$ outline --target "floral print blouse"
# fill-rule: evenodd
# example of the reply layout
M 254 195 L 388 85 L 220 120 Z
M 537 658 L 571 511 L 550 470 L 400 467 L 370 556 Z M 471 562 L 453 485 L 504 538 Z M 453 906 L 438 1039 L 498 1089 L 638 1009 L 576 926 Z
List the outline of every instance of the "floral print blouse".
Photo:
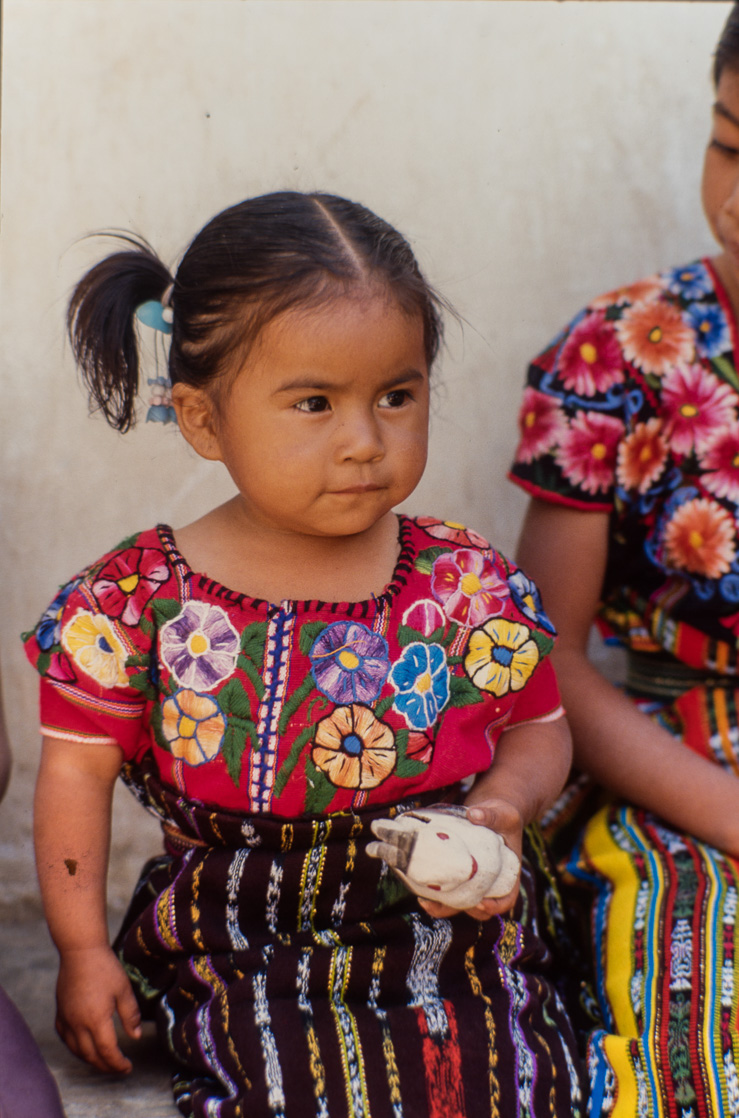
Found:
M 534 496 L 576 508 L 608 511 L 612 519 L 608 564 L 603 594 L 603 618 L 615 635 L 636 649 L 675 651 L 674 622 L 694 628 L 711 640 L 735 645 L 739 627 L 739 545 L 737 533 L 739 502 L 739 379 L 736 368 L 736 323 L 727 296 L 708 259 L 659 274 L 596 299 L 576 317 L 531 364 L 519 416 L 520 438 L 511 477 Z
M 192 570 L 177 551 L 171 529 L 161 526 L 132 537 L 63 587 L 26 640 L 26 653 L 41 675 L 42 733 L 74 741 L 120 745 L 126 761 L 137 762 L 151 751 L 163 780 L 190 798 L 225 809 L 293 816 L 385 803 L 447 786 L 490 767 L 498 737 L 508 725 L 559 718 L 563 712 L 548 655 L 555 634 L 532 582 L 472 530 L 431 518 L 399 518 L 400 554 L 392 582 L 380 596 L 360 603 L 267 602 L 236 593 Z

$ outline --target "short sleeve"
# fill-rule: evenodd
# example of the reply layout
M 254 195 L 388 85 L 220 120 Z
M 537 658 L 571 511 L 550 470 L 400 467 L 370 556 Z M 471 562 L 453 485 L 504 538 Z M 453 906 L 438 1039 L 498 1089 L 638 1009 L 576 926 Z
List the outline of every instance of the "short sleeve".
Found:
M 576 508 L 606 511 L 612 510 L 618 448 L 624 433 L 624 407 L 627 390 L 627 365 L 618 331 L 618 322 L 609 312 L 608 303 L 587 308 L 530 364 L 518 418 L 519 442 L 509 477 L 534 496 Z
M 128 761 L 140 751 L 147 703 L 153 691 L 151 676 L 156 667 L 152 653 L 154 627 L 145 610 L 156 589 L 171 576 L 163 551 L 154 548 L 130 546 L 109 555 L 61 588 L 31 633 L 24 634 L 26 656 L 41 676 L 40 697 L 41 732 L 45 735 L 85 743 L 119 745 Z
M 556 676 L 549 656 L 541 660 L 536 670 L 516 698 L 507 727 L 511 727 L 528 723 L 538 723 L 554 721 L 562 717 L 565 713 L 561 700 Z

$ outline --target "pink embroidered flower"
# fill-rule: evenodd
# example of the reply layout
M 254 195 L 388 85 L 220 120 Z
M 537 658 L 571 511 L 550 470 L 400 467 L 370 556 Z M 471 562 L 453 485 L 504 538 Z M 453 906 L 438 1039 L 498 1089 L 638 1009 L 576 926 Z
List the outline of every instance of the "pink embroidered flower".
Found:
M 530 462 L 552 448 L 565 427 L 564 420 L 558 402 L 553 398 L 528 386 L 524 392 L 518 419 L 520 438 L 517 454 L 517 460 L 526 463 Z
M 169 573 L 165 555 L 159 549 L 131 547 L 115 556 L 101 569 L 92 587 L 96 599 L 107 616 L 119 619 L 128 626 L 137 626 L 145 606 L 161 584 L 167 581 Z
M 630 285 L 620 287 L 593 300 L 591 304 L 592 308 L 604 310 L 611 306 L 622 305 L 626 303 L 635 304 L 656 298 L 663 291 L 663 285 L 658 275 Z
M 623 488 L 645 493 L 662 472 L 667 456 L 667 446 L 662 433 L 662 421 L 658 418 L 651 418 L 645 423 L 638 423 L 633 432 L 624 438 L 618 447 L 617 478 L 619 483 Z
M 613 482 L 618 443 L 623 433 L 623 424 L 614 418 L 594 412 L 583 412 L 573 419 L 566 434 L 555 453 L 556 459 L 568 481 L 594 495 L 601 491 L 607 491 Z
M 614 384 L 623 380 L 622 359 L 620 347 L 613 331 L 613 326 L 607 322 L 602 312 L 595 312 L 584 319 L 573 329 L 562 349 L 559 360 L 559 369 L 563 386 L 581 396 L 591 397 L 601 392 L 605 392 Z
M 440 606 L 432 599 L 424 599 L 416 602 L 407 609 L 402 619 L 402 624 L 415 630 L 424 636 L 428 637 L 438 629 L 446 625 L 446 617 Z
M 683 319 L 678 310 L 670 304 L 657 301 L 630 306 L 615 326 L 626 359 L 645 372 L 661 376 L 678 364 L 686 364 L 692 360 L 694 353 L 694 338 L 692 329 Z
M 732 402 L 734 394 L 730 387 L 698 364 L 676 369 L 667 374 L 663 381 L 662 399 L 665 417 L 665 433 L 671 447 L 677 454 L 688 454 L 694 449 L 699 451 L 716 436 L 720 429 L 735 424 L 736 416 Z
M 491 561 L 477 551 L 461 549 L 439 556 L 434 562 L 431 578 L 432 593 L 441 602 L 447 617 L 467 626 L 476 626 L 501 613 L 510 594 L 507 584 L 500 579 Z
M 446 540 L 459 545 L 475 546 L 487 549 L 490 545 L 484 538 L 472 530 L 457 522 L 443 521 L 429 517 L 420 517 L 415 521 L 425 532 L 435 538 Z
M 695 498 L 681 505 L 668 523 L 663 536 L 668 560 L 676 568 L 683 569 L 708 578 L 716 578 L 728 571 L 736 554 L 733 521 L 726 510 L 712 500 L 704 498 Z
M 735 502 L 739 501 L 739 430 L 735 429 L 723 432 L 707 446 L 700 460 L 704 470 L 702 481 L 704 487 L 717 496 Z

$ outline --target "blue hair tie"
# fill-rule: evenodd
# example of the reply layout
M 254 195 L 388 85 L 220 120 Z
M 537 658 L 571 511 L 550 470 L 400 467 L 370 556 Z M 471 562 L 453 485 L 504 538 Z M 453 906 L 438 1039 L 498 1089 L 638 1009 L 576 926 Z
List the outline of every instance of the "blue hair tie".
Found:
M 168 377 L 157 377 L 148 379 L 148 384 L 152 390 L 145 422 L 177 423 L 177 416 L 171 400 L 171 383 Z
M 172 307 L 163 305 L 160 300 L 148 300 L 139 306 L 135 312 L 137 318 L 146 325 L 167 335 L 172 335 Z

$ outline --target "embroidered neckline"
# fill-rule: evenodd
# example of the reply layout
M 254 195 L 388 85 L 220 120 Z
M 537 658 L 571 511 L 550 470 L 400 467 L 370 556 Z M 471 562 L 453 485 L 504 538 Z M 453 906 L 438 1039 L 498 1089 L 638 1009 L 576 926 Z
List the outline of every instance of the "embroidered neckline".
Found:
M 274 602 L 232 590 L 203 573 L 194 571 L 176 546 L 173 529 L 168 524 L 157 524 L 156 531 L 169 561 L 182 578 L 208 595 L 238 607 L 249 606 L 253 609 L 268 613 L 282 609 L 293 613 L 314 612 L 339 612 L 349 616 L 363 616 L 385 603 L 389 603 L 406 586 L 417 550 L 412 538 L 413 520 L 400 512 L 397 516 L 400 549 L 391 580 L 380 594 L 361 601 L 353 602 L 310 600 L 285 600 Z

